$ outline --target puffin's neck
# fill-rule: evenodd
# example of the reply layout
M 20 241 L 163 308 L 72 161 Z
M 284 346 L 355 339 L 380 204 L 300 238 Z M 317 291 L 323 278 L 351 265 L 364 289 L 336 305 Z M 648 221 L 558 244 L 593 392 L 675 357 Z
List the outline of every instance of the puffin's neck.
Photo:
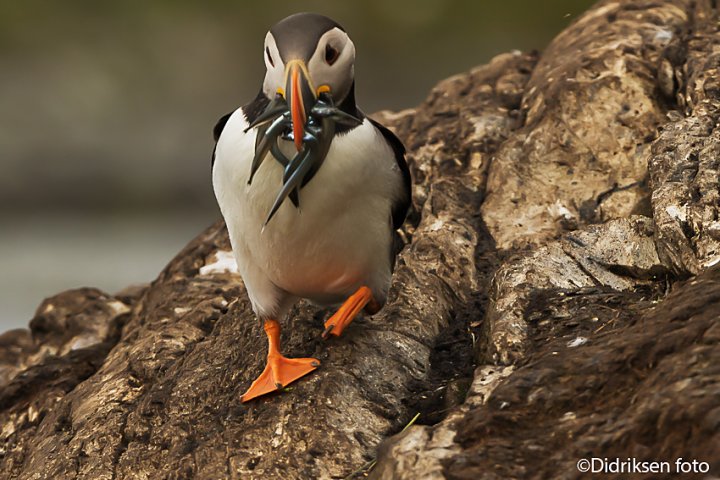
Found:
M 353 81 L 347 94 L 344 99 L 340 103 L 335 106 L 344 112 L 357 117 L 359 114 L 356 103 L 355 96 L 355 82 Z

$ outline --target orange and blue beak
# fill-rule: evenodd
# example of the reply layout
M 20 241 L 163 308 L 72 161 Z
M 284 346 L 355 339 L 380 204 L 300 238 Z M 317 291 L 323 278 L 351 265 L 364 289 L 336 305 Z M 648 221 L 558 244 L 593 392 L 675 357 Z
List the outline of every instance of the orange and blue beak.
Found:
M 291 113 L 293 128 L 293 135 L 294 143 L 298 152 L 302 149 L 305 130 L 308 114 L 314 105 L 317 99 L 317 95 L 313 87 L 306 64 L 301 60 L 292 60 L 286 66 L 285 73 L 286 85 L 284 93 L 286 101 Z

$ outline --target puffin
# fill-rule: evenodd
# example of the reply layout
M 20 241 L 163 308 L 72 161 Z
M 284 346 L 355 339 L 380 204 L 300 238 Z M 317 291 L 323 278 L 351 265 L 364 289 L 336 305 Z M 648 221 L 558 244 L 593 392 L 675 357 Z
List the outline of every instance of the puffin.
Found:
M 278 390 L 316 369 L 321 364 L 316 358 L 287 358 L 280 352 L 281 321 L 300 298 L 322 306 L 339 306 L 325 323 L 322 337 L 338 336 L 363 309 L 369 316 L 379 311 L 386 302 L 396 258 L 403 245 L 398 232 L 411 205 L 411 178 L 403 144 L 390 130 L 364 114 L 356 105 L 354 72 L 355 46 L 343 27 L 328 17 L 313 13 L 298 13 L 281 20 L 267 32 L 262 50 L 266 71 L 260 91 L 252 101 L 220 118 L 213 131 L 216 144 L 212 156 L 212 186 L 228 230 L 233 253 L 255 315 L 262 324 L 268 340 L 267 362 L 264 370 L 241 397 L 242 403 Z

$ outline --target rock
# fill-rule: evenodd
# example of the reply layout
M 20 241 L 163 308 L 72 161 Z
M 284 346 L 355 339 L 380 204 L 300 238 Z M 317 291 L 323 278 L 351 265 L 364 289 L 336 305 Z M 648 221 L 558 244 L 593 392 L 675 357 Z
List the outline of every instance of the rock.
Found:
M 379 461 L 369 478 L 380 479 L 411 480 L 420 478 L 431 480 L 446 478 L 444 474 L 444 462 L 460 454 L 462 450 L 455 440 L 456 432 L 472 407 L 481 407 L 500 382 L 512 373 L 514 367 L 499 367 L 487 366 L 476 369 L 474 379 L 463 405 L 456 409 L 436 427 L 412 426 L 379 448 Z
M 687 114 L 664 125 L 658 139 L 653 143 L 649 166 L 652 195 L 653 218 L 658 230 L 657 238 L 658 250 L 665 263 L 678 275 L 697 274 L 707 267 L 720 263 L 720 193 L 717 187 L 720 174 L 720 132 L 717 125 L 720 120 L 720 51 L 717 46 L 720 39 L 720 29 L 706 8 L 699 7 L 696 13 L 697 23 L 695 35 L 683 43 L 686 61 L 682 67 L 682 76 L 685 80 L 685 94 L 678 97 Z
M 718 422 L 720 407 L 720 368 L 717 363 L 719 342 L 717 314 L 720 309 L 720 268 L 713 269 L 680 286 L 662 302 L 652 300 L 652 296 L 633 293 L 614 294 L 611 317 L 599 310 L 609 308 L 603 296 L 584 295 L 576 297 L 573 303 L 588 303 L 601 318 L 595 322 L 587 314 L 556 321 L 555 334 L 548 336 L 542 326 L 533 331 L 535 345 L 523 364 L 495 388 L 483 406 L 473 408 L 461 421 L 454 442 L 461 451 L 444 462 L 444 478 L 584 478 L 575 465 L 582 458 L 635 458 L 639 461 L 666 461 L 672 464 L 679 458 L 708 462 L 714 472 L 720 460 L 720 430 Z M 557 292 L 544 298 L 549 306 L 561 304 L 566 299 Z M 580 333 L 588 339 L 582 346 L 570 347 L 566 342 Z M 610 478 L 631 478 L 626 474 L 601 474 Z M 564 325 L 568 333 L 561 335 L 556 331 Z M 580 326 L 569 326 L 570 319 Z
M 289 355 L 319 357 L 323 367 L 285 391 L 244 405 L 238 398 L 265 363 L 265 341 L 232 261 L 227 233 L 221 221 L 212 225 L 180 252 L 150 285 L 129 288 L 113 296 L 91 289 L 66 292 L 43 302 L 28 330 L 16 330 L 0 336 L 0 477 L 25 479 L 220 478 L 454 478 L 577 478 L 576 461 L 592 457 L 674 462 L 678 456 L 720 468 L 720 334 L 717 327 L 720 296 L 718 201 L 718 13 L 711 1 L 602 1 L 562 32 L 541 56 L 510 52 L 438 84 L 422 104 L 410 110 L 375 114 L 405 141 L 414 182 L 414 208 L 401 233 L 408 243 L 399 258 L 388 305 L 375 317 L 357 319 L 340 339 L 321 342 L 322 321 L 331 313 L 308 304 L 297 305 L 285 321 L 283 344 Z
M 43 301 L 30 324 L 30 331 L 20 329 L 8 332 L 0 336 L 0 389 L 7 393 L 8 384 L 19 372 L 26 372 L 33 367 L 66 355 L 71 352 L 102 344 L 114 344 L 119 334 L 119 329 L 130 309 L 128 305 L 119 299 L 92 288 L 84 288 L 61 293 Z M 22 384 L 21 390 L 28 389 L 28 385 Z
M 543 246 L 514 260 L 507 261 L 496 271 L 491 288 L 491 300 L 485 319 L 485 339 L 480 343 L 485 349 L 481 354 L 481 361 L 501 365 L 512 364 L 523 357 L 529 324 L 526 317 L 528 309 L 546 290 L 572 292 L 583 289 L 592 288 L 619 292 L 632 291 L 643 285 L 648 285 L 666 270 L 658 259 L 652 235 L 652 222 L 647 217 L 632 217 L 628 219 L 613 220 L 601 225 L 596 225 L 565 235 L 562 239 Z M 570 318 L 575 313 L 571 310 L 563 315 Z
M 647 158 L 651 139 L 664 119 L 667 103 L 657 95 L 656 72 L 661 53 L 677 32 L 687 28 L 693 2 L 657 2 L 643 9 L 638 2 L 604 1 L 581 17 L 554 39 L 540 58 L 523 95 L 522 110 L 525 120 L 522 128 L 502 145 L 492 162 L 487 185 L 487 198 L 482 207 L 483 217 L 499 248 L 517 247 L 529 243 L 536 244 L 581 226 L 640 213 L 647 214 Z

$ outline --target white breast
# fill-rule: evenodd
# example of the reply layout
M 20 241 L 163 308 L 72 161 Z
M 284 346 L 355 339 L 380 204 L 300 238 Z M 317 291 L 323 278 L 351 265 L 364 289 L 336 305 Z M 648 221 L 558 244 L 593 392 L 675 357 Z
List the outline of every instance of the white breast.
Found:
M 384 302 L 391 276 L 391 245 L 392 241 L 391 208 L 393 202 L 402 192 L 402 178 L 392 150 L 378 131 L 367 119 L 358 127 L 334 138 L 326 159 L 315 176 L 299 193 L 299 210 L 287 199 L 264 229 L 264 223 L 282 183 L 282 166 L 269 154 L 258 170 L 251 185 L 247 185 L 255 144 L 256 130 L 244 131 L 248 124 L 240 108 L 229 119 L 217 144 L 213 176 L 214 191 L 228 227 L 237 263 L 256 312 L 276 316 L 292 297 L 303 297 L 322 303 L 335 303 L 341 301 L 361 285 L 369 285 L 377 301 Z

